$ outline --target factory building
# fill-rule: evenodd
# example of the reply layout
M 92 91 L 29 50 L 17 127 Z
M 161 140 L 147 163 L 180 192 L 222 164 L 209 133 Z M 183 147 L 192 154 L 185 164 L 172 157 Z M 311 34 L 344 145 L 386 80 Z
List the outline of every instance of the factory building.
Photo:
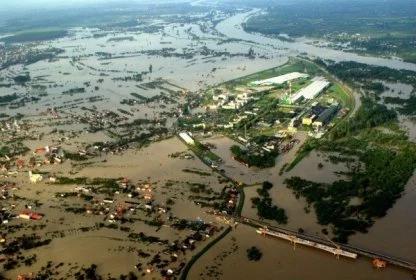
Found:
M 312 114 L 308 114 L 308 115 L 302 118 L 302 124 L 304 125 L 308 125 L 308 126 L 310 125 L 316 120 L 317 116 L 318 115 Z
M 259 86 L 264 86 L 279 85 L 284 83 L 290 81 L 301 78 L 306 78 L 309 76 L 306 74 L 297 72 L 293 72 L 291 73 L 290 73 L 271 78 L 270 79 L 260 80 L 252 82 L 252 85 Z
M 314 81 L 309 85 L 303 88 L 296 93 L 291 96 L 290 98 L 290 102 L 293 103 L 302 99 L 305 99 L 310 100 L 314 98 L 320 94 L 323 90 L 327 88 L 330 84 L 325 78 L 321 77 L 318 77 L 312 80 Z
M 315 103 L 316 104 L 312 106 L 310 110 L 302 119 L 302 124 L 305 125 L 312 125 L 313 122 L 317 119 L 319 115 L 327 109 L 327 107 L 324 107 Z
M 318 129 L 328 124 L 334 117 L 337 113 L 339 111 L 340 107 L 338 103 L 332 105 L 321 113 L 316 120 L 312 125 L 317 129 Z
M 195 145 L 195 141 L 194 140 L 190 134 L 191 133 L 186 132 L 182 132 L 180 133 L 179 134 L 180 138 L 186 143 L 190 145 Z

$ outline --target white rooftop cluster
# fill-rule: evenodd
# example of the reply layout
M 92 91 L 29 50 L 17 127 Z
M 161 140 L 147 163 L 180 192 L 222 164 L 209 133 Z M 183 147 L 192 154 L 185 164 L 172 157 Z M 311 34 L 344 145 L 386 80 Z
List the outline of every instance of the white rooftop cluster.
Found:
M 267 85 L 282 84 L 288 81 L 289 81 L 301 78 L 306 78 L 309 76 L 306 74 L 297 72 L 294 72 L 290 73 L 275 77 L 263 80 L 255 81 L 251 83 L 254 85 Z

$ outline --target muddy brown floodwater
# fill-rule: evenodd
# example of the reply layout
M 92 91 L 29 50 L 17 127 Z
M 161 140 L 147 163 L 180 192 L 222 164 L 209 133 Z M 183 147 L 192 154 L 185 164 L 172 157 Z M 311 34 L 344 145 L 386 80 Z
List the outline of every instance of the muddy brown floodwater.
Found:
M 275 239 L 264 237 L 256 233 L 253 228 L 244 225 L 240 225 L 200 259 L 190 272 L 189 279 L 239 279 L 243 280 L 250 279 L 286 279 L 301 279 L 316 280 L 326 279 L 349 280 L 390 280 L 412 279 L 411 275 L 406 271 L 394 268 L 389 268 L 383 271 L 372 268 L 370 260 L 365 258 L 354 260 L 338 259 L 334 256 L 311 249 L 298 247 L 294 250 L 291 243 Z M 256 246 L 264 254 L 258 262 L 248 261 L 246 250 L 252 246 Z
M 355 261 L 342 259 L 338 261 L 330 255 L 306 248 L 299 248 L 294 252 L 290 244 L 284 241 L 262 237 L 256 233 L 255 229 L 240 225 L 237 229 L 203 257 L 199 261 L 192 270 L 190 279 L 216 279 L 207 276 L 205 272 L 217 262 L 217 270 L 221 272 L 220 279 L 282 279 L 412 279 L 411 273 L 392 267 L 382 271 L 374 270 L 369 259 L 361 258 Z M 275 187 L 269 192 L 275 203 L 286 210 L 289 220 L 285 227 L 294 230 L 301 228 L 306 232 L 324 237 L 320 231 L 324 228 L 318 224 L 314 210 L 305 211 L 306 202 L 303 198 L 297 199 L 291 191 L 284 186 L 284 179 L 295 176 L 318 182 L 329 183 L 344 178 L 336 173 L 349 170 L 344 164 L 333 164 L 329 162 L 325 154 L 314 151 L 289 172 L 279 176 L 279 170 L 284 163 L 292 160 L 301 143 L 290 152 L 278 158 L 275 167 L 269 169 L 257 170 L 253 168 L 248 168 L 232 159 L 229 149 L 235 142 L 229 138 L 221 137 L 215 137 L 205 141 L 216 145 L 216 153 L 221 154 L 225 162 L 220 167 L 237 180 L 249 184 L 260 183 L 267 180 L 273 183 Z M 416 190 L 415 177 L 412 177 L 406 187 L 406 191 L 384 218 L 377 220 L 367 234 L 358 234 L 350 237 L 350 244 L 416 262 L 416 225 L 414 217 L 416 217 Z M 244 189 L 246 196 L 242 215 L 248 217 L 257 219 L 256 209 L 252 208 L 250 199 L 257 196 L 257 184 Z M 264 255 L 262 260 L 254 263 L 248 261 L 245 250 L 250 246 L 260 247 Z M 233 244 L 237 244 L 240 249 L 235 252 L 228 252 L 228 256 L 221 261 L 219 256 L 231 248 Z M 299 134 L 295 136 L 303 143 L 305 135 Z M 323 164 L 323 168 L 318 168 L 319 163 Z M 238 241 L 231 241 L 234 237 Z M 205 277 L 200 276 L 202 272 Z

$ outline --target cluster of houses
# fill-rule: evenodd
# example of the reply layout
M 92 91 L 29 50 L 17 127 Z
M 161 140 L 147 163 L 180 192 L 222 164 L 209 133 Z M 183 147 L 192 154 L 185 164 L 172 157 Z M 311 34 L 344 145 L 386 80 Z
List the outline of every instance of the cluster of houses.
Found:
M 64 151 L 61 147 L 57 146 L 52 147 L 46 146 L 42 147 L 40 147 L 35 149 L 33 156 L 29 161 L 29 165 L 33 167 L 38 167 L 43 165 L 56 164 L 61 164 L 63 161 L 65 156 L 65 152 Z
M 27 220 L 40 220 L 42 219 L 44 215 L 30 210 L 29 209 L 25 209 L 25 210 L 21 212 L 18 216 L 19 218 Z
M 202 220 L 190 221 L 181 219 L 183 220 L 176 220 L 172 223 L 171 227 L 177 230 L 190 230 L 188 234 L 183 239 L 174 241 L 172 243 L 168 243 L 164 254 L 156 253 L 146 264 L 147 268 L 144 270 L 148 275 L 158 271 L 163 278 L 164 279 L 177 279 L 177 278 L 185 265 L 185 261 L 181 261 L 181 256 L 183 256 L 189 251 L 195 250 L 197 243 L 202 242 L 210 238 L 220 230 L 217 226 L 210 223 L 206 223 Z M 139 264 L 135 267 L 141 270 L 143 265 Z
M 93 146 L 89 147 L 87 147 L 87 152 L 90 153 L 96 153 L 92 151 L 97 151 L 101 153 L 101 152 L 107 154 L 117 154 L 121 153 L 126 150 L 130 147 L 126 144 L 124 144 L 120 145 L 110 141 L 104 141 L 106 142 L 97 143 Z
M 43 214 L 39 213 L 36 212 L 31 209 L 33 209 L 32 205 L 25 205 L 25 209 L 20 212 L 19 214 L 15 214 L 14 210 L 17 206 L 14 204 L 10 204 L 10 205 L 6 207 L 6 206 L 0 209 L 0 224 L 8 224 L 10 220 L 17 218 L 28 220 L 41 220 L 44 216 Z M 5 184 L 1 186 L 1 200 L 5 200 L 9 198 L 14 196 L 13 195 L 10 191 L 10 189 L 17 189 L 15 185 L 13 184 Z
M 50 55 L 53 53 L 57 53 L 59 49 L 51 48 L 33 48 L 33 43 L 23 44 L 8 44 L 6 48 L 5 42 L 0 42 L 0 67 L 18 64 L 25 64 L 31 61 L 33 62 L 35 60 L 40 56 Z
M 9 157 L 5 154 L 3 162 L 0 163 L 0 176 L 5 177 L 18 174 L 18 171 L 26 167 L 34 168 L 35 167 L 39 167 L 45 165 L 56 164 L 60 164 L 64 161 L 65 153 L 61 147 L 52 147 L 46 146 L 35 149 L 32 156 L 29 159 L 28 164 L 25 159 L 21 158 L 14 159 Z M 29 179 L 31 183 L 37 183 L 43 180 L 43 176 L 39 174 L 35 174 L 29 171 Z
M 0 122 L 0 131 L 2 132 L 15 131 L 19 132 L 21 130 L 21 126 L 16 119 L 12 120 L 9 120 Z
M 274 137 L 269 138 L 266 142 L 259 144 L 255 143 L 240 136 L 238 138 L 239 141 L 245 145 L 245 147 L 251 150 L 260 150 L 266 152 L 270 152 L 277 151 L 281 154 L 289 152 L 296 144 L 300 143 L 299 139 L 289 137 L 287 133 L 281 132 L 276 134 Z
M 107 128 L 114 125 L 128 120 L 128 118 L 124 116 L 121 116 L 113 111 L 105 110 L 101 112 L 90 109 L 84 109 L 87 110 L 82 116 L 78 115 L 74 115 L 74 118 L 82 123 L 90 125 L 90 131 L 97 131 L 101 129 Z
M 226 192 L 226 210 L 222 210 L 224 211 L 228 214 L 233 214 L 237 206 L 238 201 L 239 193 L 236 187 L 230 187 L 232 188 L 228 188 Z
M 150 183 L 133 184 L 127 179 L 122 179 L 117 182 L 119 188 L 114 194 L 122 194 L 127 196 L 121 204 L 120 198 L 110 197 L 99 198 L 100 195 L 94 195 L 94 188 L 87 186 L 79 186 L 75 188 L 73 193 L 60 193 L 57 197 L 90 196 L 87 201 L 90 203 L 85 207 L 85 211 L 79 212 L 95 215 L 105 215 L 105 220 L 109 223 L 117 223 L 129 218 L 138 211 L 145 211 L 146 215 L 154 214 L 155 219 L 160 219 L 161 223 L 177 231 L 183 232 L 185 236 L 181 235 L 180 239 L 170 242 L 154 237 L 155 242 L 157 242 L 161 245 L 165 244 L 166 248 L 161 251 L 156 252 L 152 258 L 150 254 L 143 252 L 141 259 L 149 258 L 146 263 L 139 262 L 136 266 L 138 270 L 148 274 L 158 273 L 165 279 L 174 279 L 179 275 L 185 264 L 184 257 L 186 253 L 195 249 L 198 243 L 208 239 L 220 230 L 217 226 L 211 223 L 207 223 L 199 219 L 195 221 L 175 218 L 168 214 L 169 208 L 160 205 L 156 202 L 153 188 Z M 229 207 L 234 208 L 237 201 L 238 190 L 234 188 L 227 193 L 227 202 Z M 164 223 L 162 220 L 163 215 L 167 215 Z M 141 234 L 146 238 L 152 238 Z M 128 198 L 134 198 L 129 201 Z
M 76 209 L 76 213 L 84 213 L 92 215 L 106 215 L 106 221 L 110 223 L 115 223 L 118 221 L 123 221 L 126 217 L 136 213 L 137 209 L 149 213 L 164 214 L 168 212 L 168 208 L 155 202 L 153 189 L 151 185 L 147 183 L 136 186 L 127 179 L 123 179 L 118 181 L 119 189 L 115 191 L 115 195 L 125 194 L 127 199 L 139 199 L 133 201 L 116 199 L 112 197 L 102 197 L 98 194 L 96 194 L 93 188 L 89 186 L 79 186 L 75 187 L 73 192 L 57 193 L 56 196 L 60 198 L 77 197 L 84 198 L 86 203 L 83 209 Z
M 213 100 L 215 103 L 215 105 L 212 105 L 208 108 L 213 109 L 221 108 L 223 109 L 234 110 L 242 108 L 245 105 L 250 101 L 254 99 L 248 92 L 244 92 L 236 95 L 224 94 L 215 95 L 213 96 Z

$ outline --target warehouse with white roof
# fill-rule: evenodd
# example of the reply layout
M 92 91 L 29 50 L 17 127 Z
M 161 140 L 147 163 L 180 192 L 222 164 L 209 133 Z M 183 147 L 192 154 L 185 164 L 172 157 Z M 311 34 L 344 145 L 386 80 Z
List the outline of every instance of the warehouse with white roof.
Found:
M 306 74 L 297 72 L 293 72 L 291 73 L 290 73 L 275 77 L 263 80 L 255 81 L 251 83 L 254 85 L 262 85 L 262 86 L 266 85 L 266 86 L 282 84 L 288 81 L 289 81 L 301 78 L 306 78 L 309 76 Z
M 303 88 L 291 96 L 290 99 L 291 103 L 293 103 L 297 101 L 303 97 L 305 99 L 309 100 L 314 98 L 321 93 L 324 89 L 328 87 L 330 83 L 324 78 L 322 77 L 318 77 L 312 80 L 314 81 L 309 85 Z

